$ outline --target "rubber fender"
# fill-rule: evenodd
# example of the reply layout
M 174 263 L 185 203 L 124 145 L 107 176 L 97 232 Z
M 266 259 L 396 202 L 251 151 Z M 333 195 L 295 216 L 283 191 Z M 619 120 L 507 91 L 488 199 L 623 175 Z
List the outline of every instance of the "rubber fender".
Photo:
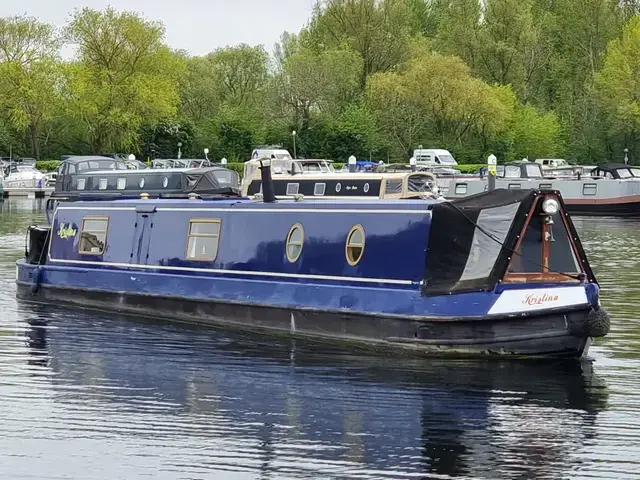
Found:
M 604 337 L 610 332 L 610 318 L 608 314 L 603 308 L 599 307 L 597 308 L 593 308 L 589 313 L 586 322 L 586 327 L 587 335 L 591 337 Z
M 42 267 L 39 266 L 34 269 L 32 280 L 33 279 L 31 290 L 32 294 L 37 294 L 39 290 L 42 277 Z

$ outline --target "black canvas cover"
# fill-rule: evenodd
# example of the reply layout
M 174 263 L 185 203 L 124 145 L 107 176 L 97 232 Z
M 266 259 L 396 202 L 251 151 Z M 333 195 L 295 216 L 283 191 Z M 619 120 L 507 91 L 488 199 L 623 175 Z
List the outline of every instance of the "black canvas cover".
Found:
M 240 185 L 239 176 L 235 171 L 223 168 L 215 167 L 207 167 L 203 168 L 197 168 L 182 172 L 182 185 L 184 193 L 196 193 L 202 195 L 212 195 L 229 194 L 238 195 L 240 191 Z
M 534 190 L 516 190 L 496 189 L 496 190 L 467 197 L 458 200 L 439 203 L 432 207 L 432 217 L 423 288 L 423 295 L 434 295 L 457 292 L 491 290 L 506 271 L 510 249 L 515 247 L 517 236 L 523 228 L 529 211 L 539 192 Z

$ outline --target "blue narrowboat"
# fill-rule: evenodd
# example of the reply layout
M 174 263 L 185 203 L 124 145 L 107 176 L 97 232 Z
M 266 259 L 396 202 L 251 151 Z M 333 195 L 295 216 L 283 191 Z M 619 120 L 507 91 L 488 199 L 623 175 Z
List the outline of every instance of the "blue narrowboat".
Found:
M 610 320 L 599 302 L 599 287 L 560 195 L 556 191 L 497 190 L 450 202 L 431 200 L 275 200 L 268 166 L 263 167 L 265 191 L 259 200 L 229 195 L 199 195 L 191 191 L 188 195 L 152 198 L 145 192 L 134 198 L 99 198 L 57 202 L 49 226 L 31 226 L 25 258 L 17 262 L 18 296 L 35 301 L 63 303 L 189 322 L 279 333 L 377 347 L 397 347 L 418 353 L 500 354 L 534 356 L 584 356 L 592 338 L 607 335 Z

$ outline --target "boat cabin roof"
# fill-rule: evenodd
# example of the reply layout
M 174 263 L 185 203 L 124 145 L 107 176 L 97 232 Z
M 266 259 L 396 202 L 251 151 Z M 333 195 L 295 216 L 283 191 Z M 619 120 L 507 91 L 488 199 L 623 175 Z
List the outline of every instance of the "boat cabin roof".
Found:
M 625 164 L 620 164 L 612 163 L 610 164 L 605 164 L 595 167 L 591 172 L 591 177 L 602 177 L 618 179 L 633 178 L 640 178 L 640 166 L 636 166 Z
M 213 165 L 210 161 L 206 159 L 188 159 L 183 158 L 179 159 L 152 159 L 152 168 L 192 168 L 207 167 Z
M 378 210 L 429 210 L 432 206 L 443 202 L 445 200 L 423 199 L 409 199 L 345 198 L 340 200 L 317 197 L 309 197 L 302 200 L 286 199 L 279 199 L 274 203 L 266 203 L 262 200 L 245 197 L 225 197 L 221 196 L 191 199 L 179 198 L 153 198 L 146 200 L 139 198 L 102 199 L 90 200 L 91 205 L 101 205 L 105 203 L 113 206 L 115 201 L 119 205 L 137 205 L 141 203 L 166 206 L 178 204 L 191 207 L 200 205 L 205 208 L 209 205 L 213 208 L 254 208 L 258 207 L 268 209 L 313 209 L 317 208 L 342 210 L 346 208 L 356 210 L 360 209 L 367 210 L 371 209 Z M 80 206 L 83 201 L 77 202 Z
M 540 164 L 527 161 L 513 161 L 505 164 L 496 166 L 496 176 L 503 178 L 529 178 L 540 179 L 544 177 Z M 478 172 L 481 177 L 486 177 L 488 174 L 488 167 L 482 167 Z
M 246 161 L 244 165 L 244 178 L 253 178 L 256 173 L 259 175 L 260 161 L 270 161 L 272 175 L 286 174 L 293 175 L 312 173 L 335 173 L 331 160 L 319 159 L 303 159 L 281 158 L 272 158 L 262 157 Z
M 66 165 L 66 170 L 70 173 L 94 171 L 121 170 L 148 169 L 148 166 L 142 162 L 135 160 L 126 160 L 118 159 L 102 156 L 93 155 L 91 156 L 63 156 L 61 165 L 57 168 L 60 172 L 64 171 Z
M 165 169 L 82 171 L 75 173 L 61 173 L 56 179 L 56 184 L 53 196 L 75 199 L 80 198 L 90 198 L 94 200 L 102 198 L 134 198 L 143 193 L 155 198 L 172 196 L 185 197 L 192 193 L 203 196 L 213 196 L 226 195 L 238 197 L 240 193 L 240 182 L 238 173 L 232 170 L 220 167 L 205 167 L 201 168 Z

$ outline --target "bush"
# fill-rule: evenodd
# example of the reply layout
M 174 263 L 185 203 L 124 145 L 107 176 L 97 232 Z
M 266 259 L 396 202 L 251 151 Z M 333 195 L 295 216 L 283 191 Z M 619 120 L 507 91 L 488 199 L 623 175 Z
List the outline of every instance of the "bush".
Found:
M 41 171 L 48 172 L 54 171 L 61 163 L 60 161 L 50 160 L 48 161 L 40 161 L 36 162 L 36 168 Z

